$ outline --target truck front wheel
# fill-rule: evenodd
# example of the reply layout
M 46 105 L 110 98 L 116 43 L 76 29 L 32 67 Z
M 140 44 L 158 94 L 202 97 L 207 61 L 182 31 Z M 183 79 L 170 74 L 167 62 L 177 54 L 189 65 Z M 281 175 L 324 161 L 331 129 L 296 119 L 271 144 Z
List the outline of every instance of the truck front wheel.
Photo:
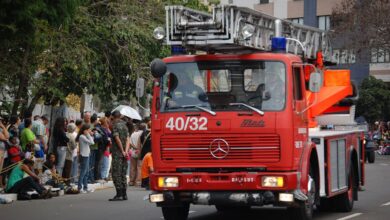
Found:
M 162 212 L 165 220 L 187 220 L 189 212 L 189 209 L 190 205 L 188 204 L 185 205 L 177 207 L 162 207 Z
M 314 172 L 314 170 L 310 166 L 309 174 L 308 187 L 309 185 L 308 194 L 308 199 L 305 201 L 298 201 L 298 207 L 292 207 L 287 210 L 290 212 L 291 219 L 310 220 L 312 219 L 313 214 L 314 206 L 316 202 L 317 192 L 316 185 L 316 179 L 311 177 L 315 177 Z

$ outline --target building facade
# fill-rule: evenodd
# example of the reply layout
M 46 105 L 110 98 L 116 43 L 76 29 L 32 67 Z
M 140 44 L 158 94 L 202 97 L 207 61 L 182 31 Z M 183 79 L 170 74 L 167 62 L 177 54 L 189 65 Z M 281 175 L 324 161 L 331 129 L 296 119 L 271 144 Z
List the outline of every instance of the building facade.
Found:
M 309 13 L 315 11 L 315 15 L 305 22 L 304 21 L 305 0 L 221 0 L 221 4 L 232 4 L 251 8 L 282 19 L 287 19 L 300 24 L 304 24 L 305 23 L 319 28 L 323 30 L 331 30 L 331 17 L 332 11 L 342 0 L 317 0 L 316 2 L 312 0 L 307 5 L 306 10 L 309 10 Z M 335 68 L 347 68 L 352 70 L 352 79 L 358 84 L 369 75 L 371 75 L 390 84 L 390 52 L 377 53 L 377 51 L 368 52 L 364 55 L 356 57 L 353 52 L 342 49 L 343 46 L 334 41 L 333 61 L 338 64 Z

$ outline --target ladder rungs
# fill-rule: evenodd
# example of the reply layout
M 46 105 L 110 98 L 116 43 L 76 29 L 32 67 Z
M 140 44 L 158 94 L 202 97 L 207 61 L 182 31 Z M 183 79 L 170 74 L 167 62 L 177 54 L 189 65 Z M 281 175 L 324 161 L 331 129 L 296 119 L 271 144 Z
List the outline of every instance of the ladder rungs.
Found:
M 213 7 L 212 14 L 202 12 L 181 6 L 166 6 L 166 28 L 167 36 L 166 43 L 169 45 L 182 45 L 189 48 L 210 52 L 216 52 L 225 53 L 235 51 L 271 51 L 271 39 L 275 33 L 275 22 L 277 18 L 271 16 L 251 9 L 229 5 Z M 282 20 L 284 36 L 298 40 L 304 44 L 305 48 L 305 56 L 312 59 L 316 58 L 316 55 L 319 50 L 323 51 L 324 60 L 330 62 L 332 57 L 332 49 L 326 32 L 319 29 L 307 26 L 296 24 L 286 20 Z M 288 40 L 287 47 L 288 52 L 301 55 L 303 51 L 301 46 L 297 42 Z M 254 34 L 250 37 L 245 39 L 242 34 L 242 28 L 246 25 L 250 25 L 254 27 Z

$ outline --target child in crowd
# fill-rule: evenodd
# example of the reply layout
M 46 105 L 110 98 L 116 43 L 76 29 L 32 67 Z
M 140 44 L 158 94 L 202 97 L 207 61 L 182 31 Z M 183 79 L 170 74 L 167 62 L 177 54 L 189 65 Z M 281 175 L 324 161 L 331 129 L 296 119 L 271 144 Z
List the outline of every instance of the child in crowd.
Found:
M 35 143 L 31 142 L 27 144 L 26 145 L 26 151 L 24 155 L 25 160 L 26 159 L 29 159 L 35 161 L 34 153 L 35 154 L 34 148 L 34 144 Z
M 145 188 L 145 189 L 149 190 L 149 178 L 150 174 L 154 171 L 153 166 L 152 153 L 150 152 L 148 152 L 144 157 L 142 161 L 141 172 L 142 180 L 141 187 Z
M 10 138 L 9 145 L 7 150 L 9 162 L 11 165 L 20 161 L 21 161 L 22 158 L 22 154 L 21 149 L 18 145 L 17 142 L 18 142 L 18 138 L 15 136 L 14 136 Z
M 49 185 L 53 186 L 57 185 L 54 183 L 58 182 L 57 180 L 56 165 L 55 167 L 56 162 L 56 158 L 54 153 L 50 153 L 46 161 L 43 165 L 43 170 L 42 181 L 45 185 Z

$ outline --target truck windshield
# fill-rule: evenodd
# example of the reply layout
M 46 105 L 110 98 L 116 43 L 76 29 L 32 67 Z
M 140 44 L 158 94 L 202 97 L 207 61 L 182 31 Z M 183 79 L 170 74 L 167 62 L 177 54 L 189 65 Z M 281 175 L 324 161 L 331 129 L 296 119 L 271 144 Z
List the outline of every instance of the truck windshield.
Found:
M 242 105 L 232 105 L 232 103 L 242 103 L 253 107 L 262 111 L 279 111 L 284 108 L 286 100 L 285 90 L 286 86 L 286 69 L 284 63 L 273 61 L 211 61 L 206 62 L 178 63 L 168 63 L 168 73 L 162 78 L 161 91 L 161 112 L 167 112 L 188 111 L 187 106 L 196 106 L 213 111 L 222 111 L 243 110 L 248 111 L 248 108 Z M 190 110 L 199 111 L 199 108 L 192 108 Z

